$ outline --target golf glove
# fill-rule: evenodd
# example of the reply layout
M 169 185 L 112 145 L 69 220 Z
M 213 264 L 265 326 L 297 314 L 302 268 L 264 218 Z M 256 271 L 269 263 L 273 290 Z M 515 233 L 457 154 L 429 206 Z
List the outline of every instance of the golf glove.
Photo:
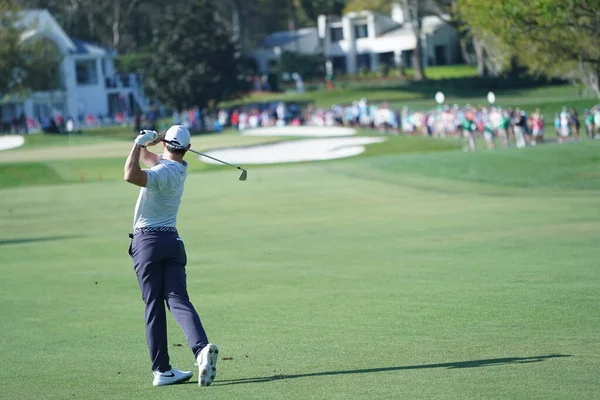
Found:
M 136 144 L 141 146 L 144 147 L 148 144 L 153 142 L 157 140 L 159 135 L 156 131 L 150 130 L 142 130 L 135 140 Z

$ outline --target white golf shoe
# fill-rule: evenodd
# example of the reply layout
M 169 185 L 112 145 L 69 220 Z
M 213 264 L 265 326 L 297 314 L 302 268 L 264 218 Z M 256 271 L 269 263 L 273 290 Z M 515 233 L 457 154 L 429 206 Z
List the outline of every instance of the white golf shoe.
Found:
M 176 369 L 172 368 L 168 371 L 164 372 L 154 371 L 153 373 L 154 375 L 153 386 L 159 386 L 170 385 L 185 382 L 189 380 L 193 375 L 193 371 L 180 371 Z
M 198 384 L 202 386 L 207 386 L 211 385 L 216 375 L 216 365 L 218 358 L 218 347 L 214 344 L 209 344 L 204 348 L 202 349 L 197 358 L 197 365 L 199 369 L 199 375 Z

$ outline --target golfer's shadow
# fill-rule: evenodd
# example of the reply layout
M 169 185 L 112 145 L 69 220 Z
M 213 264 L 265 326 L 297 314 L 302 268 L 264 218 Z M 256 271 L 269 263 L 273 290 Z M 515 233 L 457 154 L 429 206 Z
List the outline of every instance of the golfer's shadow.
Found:
M 292 379 L 312 377 L 329 376 L 383 372 L 439 368 L 452 369 L 487 367 L 511 364 L 524 364 L 540 362 L 550 359 L 556 358 L 571 357 L 571 355 L 556 354 L 530 357 L 515 357 L 477 360 L 432 364 L 413 365 L 405 366 L 375 368 L 338 371 L 330 371 L 290 375 L 275 375 L 263 377 L 246 378 L 216 381 L 212 386 L 218 386 L 253 383 L 260 383 L 286 379 Z

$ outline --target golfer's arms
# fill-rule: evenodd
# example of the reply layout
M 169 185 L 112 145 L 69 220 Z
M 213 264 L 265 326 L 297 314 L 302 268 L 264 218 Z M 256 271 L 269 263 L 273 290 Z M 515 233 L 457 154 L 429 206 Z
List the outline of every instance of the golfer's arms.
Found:
M 140 156 L 143 148 L 135 143 L 126 161 L 124 168 L 124 180 L 128 182 L 141 187 L 145 187 L 147 183 L 147 175 L 145 171 L 141 169 L 140 164 Z
M 155 153 L 148 150 L 144 147 L 142 148 L 141 149 L 140 158 L 143 163 L 149 168 L 151 168 L 157 165 L 158 161 L 159 155 Z

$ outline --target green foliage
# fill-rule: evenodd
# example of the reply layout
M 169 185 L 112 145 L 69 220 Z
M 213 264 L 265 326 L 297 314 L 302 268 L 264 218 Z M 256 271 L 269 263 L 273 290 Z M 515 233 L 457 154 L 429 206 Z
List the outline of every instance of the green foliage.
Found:
M 390 11 L 390 0 L 349 0 L 343 12 L 356 12 L 364 10 L 368 10 L 378 12 L 384 14 L 388 14 Z
M 341 15 L 348 0 L 296 0 L 300 8 L 306 15 L 310 20 L 315 21 L 317 20 L 319 15 Z
M 196 106 L 204 107 L 221 101 L 235 98 L 248 89 L 248 85 L 244 78 L 240 56 L 232 39 L 231 33 L 220 19 L 215 18 L 214 0 L 198 0 L 188 1 L 178 0 L 165 9 L 163 22 L 156 28 L 152 46 L 154 51 L 149 61 L 144 67 L 145 83 L 150 94 L 166 105 L 178 110 Z
M 17 26 L 20 21 L 19 9 L 7 2 L 0 2 L 0 98 L 7 93 L 16 93 L 31 90 L 39 90 L 44 91 L 56 89 L 60 86 L 59 66 L 62 59 L 62 54 L 54 42 L 38 35 L 34 35 L 23 40 L 22 36 L 25 32 L 25 28 Z M 27 28 L 34 29 L 35 25 Z
M 54 42 L 45 38 L 34 37 L 21 44 L 21 55 L 19 68 L 22 74 L 20 86 L 14 89 L 41 91 L 47 91 L 59 89 L 62 83 L 59 69 L 63 56 L 60 50 Z
M 141 72 L 144 68 L 145 64 L 149 62 L 152 57 L 152 52 L 134 52 L 118 55 L 115 59 L 115 68 L 121 72 L 126 73 Z
M 475 34 L 481 36 L 492 36 L 499 39 L 500 43 L 533 71 L 550 75 L 578 79 L 584 82 L 600 96 L 600 48 L 597 44 L 597 39 L 600 35 L 600 9 L 598 1 L 576 0 L 571 1 L 555 0 L 542 0 L 531 2 L 512 0 L 499 2 L 492 0 L 458 0 L 458 9 Z
M 280 75 L 288 73 L 290 74 L 297 73 L 301 75 L 304 80 L 315 78 L 322 78 L 325 72 L 324 67 L 323 55 L 319 54 L 313 55 L 307 55 L 288 52 L 283 52 L 276 68 Z
M 21 31 L 15 28 L 14 23 L 16 17 L 14 9 L 10 9 L 6 3 L 0 3 L 0 98 L 4 94 L 9 91 L 13 82 L 13 74 L 19 63 L 20 55 L 19 44 Z

